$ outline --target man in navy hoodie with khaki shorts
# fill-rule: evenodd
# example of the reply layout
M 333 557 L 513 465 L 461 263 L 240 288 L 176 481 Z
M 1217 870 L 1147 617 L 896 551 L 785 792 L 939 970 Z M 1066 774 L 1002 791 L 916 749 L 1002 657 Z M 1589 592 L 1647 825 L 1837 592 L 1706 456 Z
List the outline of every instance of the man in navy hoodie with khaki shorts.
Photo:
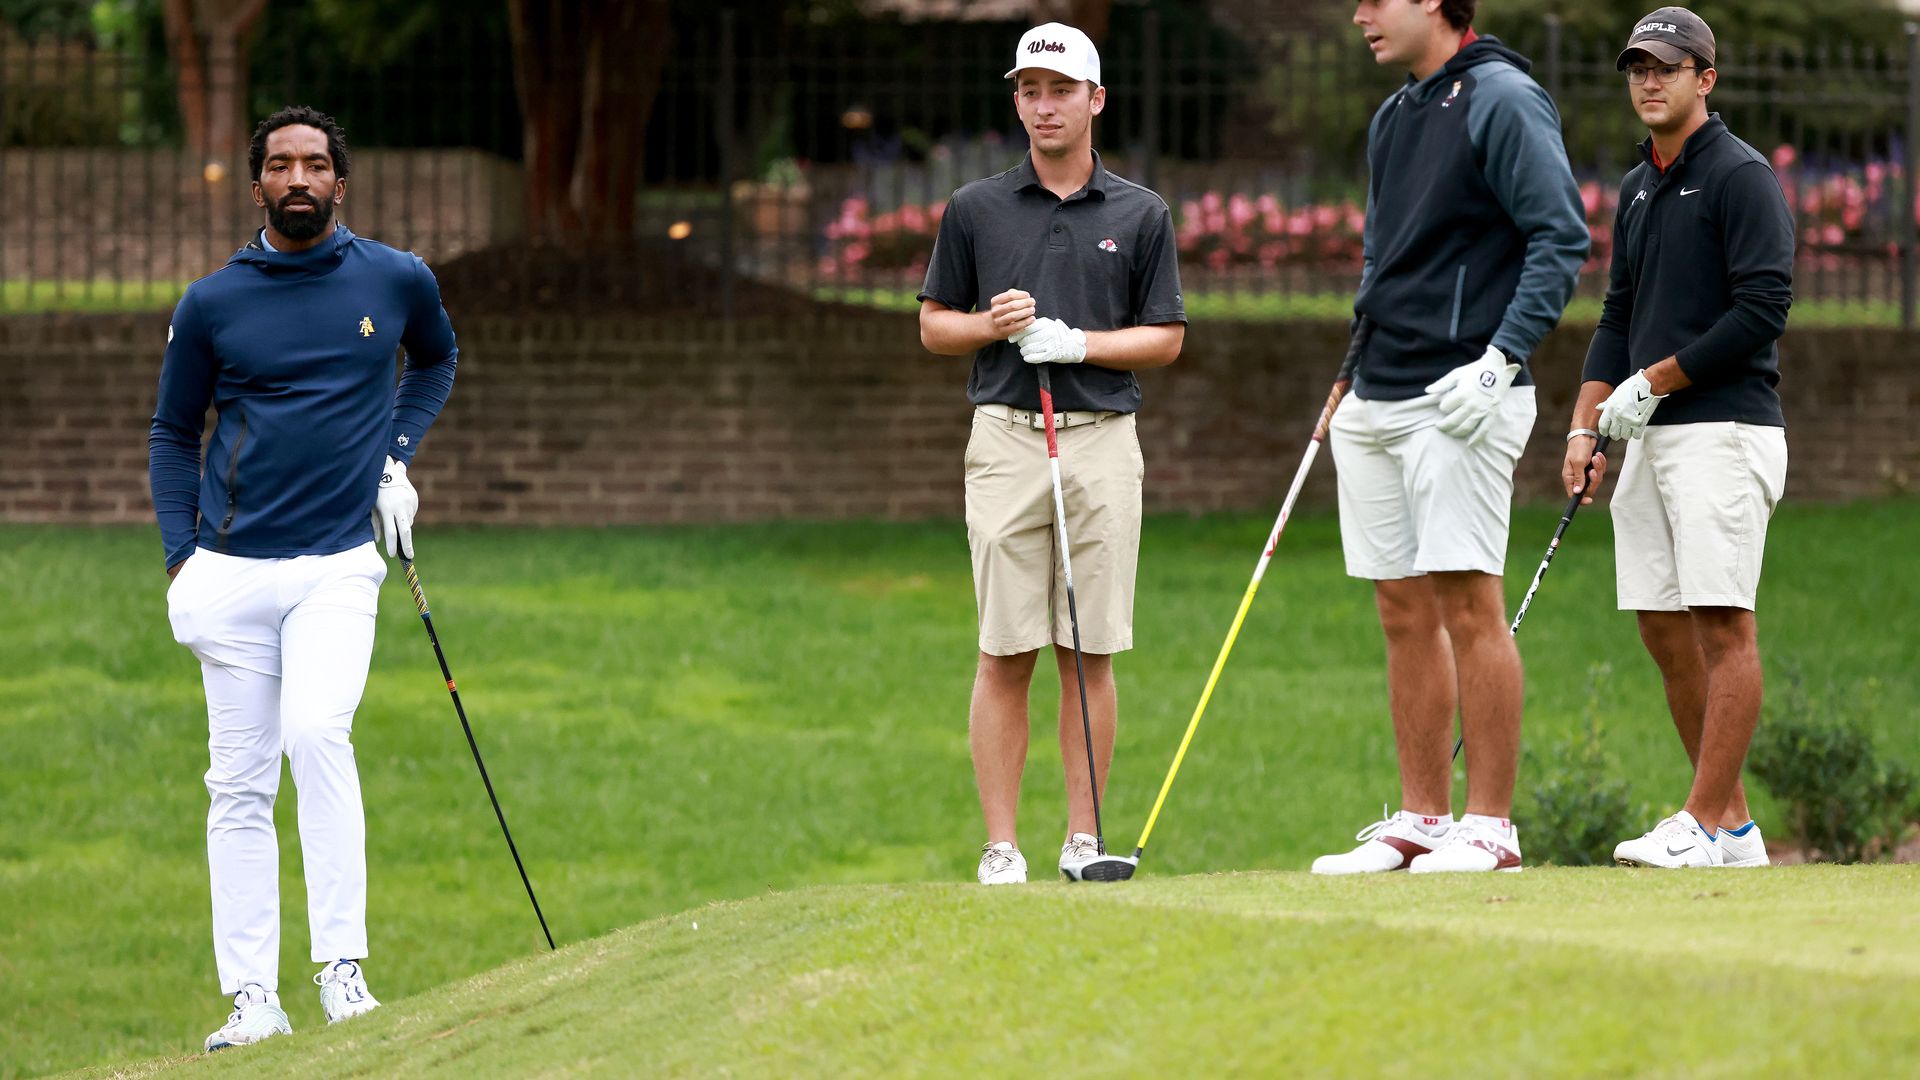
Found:
M 1360 831 L 1358 848 L 1316 859 L 1316 874 L 1517 870 L 1522 863 L 1518 833 L 1511 821 L 1523 688 L 1520 659 L 1507 629 L 1502 583 L 1515 467 L 1536 416 L 1528 356 L 1563 313 L 1590 242 L 1580 198 L 1567 162 L 1556 109 L 1517 53 L 1470 28 L 1478 0 L 1360 0 L 1353 15 L 1378 63 L 1407 67 L 1410 78 L 1376 112 L 1367 138 L 1370 179 L 1363 276 L 1355 301 L 1356 328 L 1363 341 L 1351 393 L 1334 418 L 1330 439 L 1338 473 L 1342 538 L 1349 575 L 1371 580 L 1386 641 L 1388 683 L 1402 790 L 1399 810 Z M 1456 708 L 1465 738 L 1469 786 L 1464 819 L 1452 820 L 1450 749 Z
M 457 347 L 434 277 L 419 258 L 358 237 L 332 219 L 345 194 L 350 162 L 343 135 L 330 116 L 298 106 L 275 113 L 256 129 L 250 149 L 254 199 L 265 213 L 265 227 L 222 268 L 190 285 L 170 323 L 150 436 L 150 483 L 171 583 L 166 597 L 174 635 L 200 662 L 210 722 L 207 835 L 216 964 L 222 993 L 234 996 L 231 1016 L 205 1043 L 207 1051 L 258 1041 L 290 1030 L 277 993 L 280 930 L 278 852 L 272 813 L 284 752 L 298 790 L 298 817 L 319 1001 L 330 1023 L 376 1007 L 359 964 L 367 955 L 365 823 L 350 728 L 368 675 L 383 564 L 374 540 L 383 535 L 388 555 L 412 556 L 411 525 L 418 502 L 405 470 L 452 389 Z M 209 405 L 218 419 L 202 460 L 202 435 Z M 407 349 L 406 369 L 395 388 L 396 346 Z
M 1777 343 L 1789 315 L 1795 236 L 1787 201 L 1765 157 L 1731 133 L 1706 102 L 1717 81 L 1715 40 L 1707 24 L 1686 8 L 1667 7 L 1641 18 L 1618 59 L 1636 113 L 1649 128 L 1640 163 L 1624 177 L 1615 225 L 1609 289 L 1586 362 L 1563 471 L 1569 493 L 1577 490 L 1599 434 L 1631 446 L 1610 504 L 1615 530 L 1618 608 L 1635 611 L 1642 641 L 1659 668 L 1673 722 L 1696 772 L 1685 804 L 1643 836 L 1619 843 L 1614 856 L 1623 865 L 1664 867 L 1758 867 L 1770 862 L 1739 777 L 1760 710 L 1762 674 L 1754 612 L 1768 523 L 1785 485 L 1787 454 Z M 1596 459 L 1590 499 L 1604 478 L 1606 461 Z

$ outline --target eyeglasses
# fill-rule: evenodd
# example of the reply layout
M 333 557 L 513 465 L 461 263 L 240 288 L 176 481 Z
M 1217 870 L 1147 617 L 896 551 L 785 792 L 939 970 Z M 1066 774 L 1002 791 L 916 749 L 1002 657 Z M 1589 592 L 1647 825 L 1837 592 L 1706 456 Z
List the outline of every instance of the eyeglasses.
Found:
M 1695 71 L 1699 69 L 1692 65 L 1663 65 L 1652 67 L 1632 65 L 1626 69 L 1627 80 L 1632 85 L 1642 85 L 1648 82 L 1650 76 L 1657 85 L 1664 86 L 1670 85 L 1676 81 L 1684 71 Z

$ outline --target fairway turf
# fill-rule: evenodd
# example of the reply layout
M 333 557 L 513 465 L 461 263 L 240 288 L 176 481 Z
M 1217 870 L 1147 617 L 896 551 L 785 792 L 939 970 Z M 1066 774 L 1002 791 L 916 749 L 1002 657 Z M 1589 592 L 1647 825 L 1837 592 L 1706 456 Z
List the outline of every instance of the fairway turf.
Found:
M 558 940 L 569 944 L 710 901 L 823 884 L 969 881 L 981 836 L 964 731 L 975 639 L 965 533 L 956 522 L 716 528 L 421 532 L 420 571 L 483 753 Z M 193 1049 L 227 1013 L 212 976 L 204 843 L 205 716 L 194 661 L 168 636 L 158 540 L 151 531 L 7 527 L 0 542 L 0 888 L 0 1075 L 22 1075 Z M 1291 524 L 1148 850 L 1141 877 L 1163 904 L 1228 905 L 1163 878 L 1220 869 L 1297 869 L 1347 839 L 1397 795 L 1378 628 L 1366 584 L 1343 578 L 1334 519 L 1321 512 Z M 371 987 L 394 1003 L 544 947 L 398 572 L 386 584 L 373 671 L 354 734 L 369 814 Z M 1840 507 L 1785 506 L 1774 523 L 1759 623 L 1771 675 L 1792 662 L 1815 686 L 1881 684 L 1858 702 L 1888 747 L 1913 762 L 1920 744 L 1914 556 L 1920 505 L 1907 501 Z M 1107 809 L 1110 847 L 1129 851 L 1271 524 L 1266 514 L 1148 519 L 1143 535 L 1135 651 L 1116 663 L 1123 721 Z M 1610 524 L 1601 513 L 1577 521 L 1520 635 L 1529 667 L 1527 740 L 1542 746 L 1581 723 L 1591 662 L 1614 665 L 1601 712 L 1634 798 L 1663 813 L 1683 796 L 1689 773 L 1629 616 L 1613 611 Z M 1132 951 L 1110 977 L 1182 981 L 1235 962 L 1245 923 L 1160 909 L 1108 911 L 1080 944 L 1088 954 Z M 1040 675 L 1020 834 L 1039 877 L 1049 872 L 1065 809 L 1051 710 L 1056 681 Z M 297 1031 L 317 1029 L 291 782 L 282 781 L 282 991 Z M 1556 517 L 1539 509 L 1517 515 L 1507 591 L 1516 603 Z M 1370 1026 L 1375 984 L 1345 972 L 1365 992 L 1329 1001 L 1359 1031 Z M 1445 993 L 1454 953 L 1423 961 L 1420 997 Z M 1648 984 L 1616 984 L 1630 999 L 1687 973 L 1646 958 Z M 1190 1035 L 1229 1049 L 1252 1033 L 1224 1026 Z M 1903 884 L 1913 912 L 1910 871 L 1834 871 Z M 1777 927 L 1752 938 L 1764 957 L 1788 945 Z M 1568 874 L 1610 892 L 1633 875 Z M 1721 997 L 1739 1001 L 1744 969 L 1722 976 Z M 1778 833 L 1773 805 L 1756 790 L 1761 827 Z M 1339 971 L 1334 955 L 1313 950 L 1319 979 Z M 962 966 L 986 971 L 998 945 Z M 1914 933 L 1889 922 L 1880 941 Z
M 988 890 L 962 885 L 836 887 L 705 906 L 398 1002 L 353 1023 L 152 1071 L 169 1076 L 430 1076 L 957 1075 L 1750 1076 L 1885 1075 L 1920 1056 L 1920 918 L 1911 902 L 1920 868 L 1796 867 L 1760 873 L 1538 869 L 1524 874 L 1319 880 L 1298 872 L 1163 878 L 1107 887 L 1050 884 Z

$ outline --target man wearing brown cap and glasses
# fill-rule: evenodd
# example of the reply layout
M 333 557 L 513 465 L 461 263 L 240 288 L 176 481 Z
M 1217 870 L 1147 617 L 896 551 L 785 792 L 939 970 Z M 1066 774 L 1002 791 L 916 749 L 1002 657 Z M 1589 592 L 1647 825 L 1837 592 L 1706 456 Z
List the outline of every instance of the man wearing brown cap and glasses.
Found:
M 1624 177 L 1616 218 L 1609 290 L 1587 360 L 1563 469 L 1567 491 L 1578 491 L 1589 460 L 1595 465 L 1589 498 L 1604 480 L 1605 458 L 1594 456 L 1595 439 L 1634 440 L 1610 507 L 1615 524 L 1618 607 L 1636 612 L 1641 638 L 1659 668 L 1676 728 L 1696 770 L 1685 806 L 1615 852 L 1622 865 L 1670 867 L 1765 866 L 1767 853 L 1750 816 L 1739 776 L 1760 709 L 1762 678 L 1754 611 L 1768 521 L 1784 487 L 1787 462 L 1777 346 L 1790 309 L 1794 229 L 1784 195 L 1764 155 L 1734 136 L 1706 103 L 1717 82 L 1715 38 L 1706 23 L 1686 8 L 1667 7 L 1641 18 L 1619 58 L 1634 108 L 1649 129 L 1641 163 Z

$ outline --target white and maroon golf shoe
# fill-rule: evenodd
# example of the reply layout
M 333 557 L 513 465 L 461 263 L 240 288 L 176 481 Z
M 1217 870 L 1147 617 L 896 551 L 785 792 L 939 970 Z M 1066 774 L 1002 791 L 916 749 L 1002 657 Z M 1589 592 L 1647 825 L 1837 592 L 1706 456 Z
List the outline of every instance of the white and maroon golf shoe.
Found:
M 1404 810 L 1387 815 L 1383 806 L 1383 819 L 1371 824 L 1355 835 L 1361 846 L 1350 851 L 1316 858 L 1311 868 L 1313 874 L 1338 875 L 1386 872 L 1407 869 L 1413 859 L 1436 850 L 1444 841 L 1451 828 L 1450 815 L 1446 818 L 1417 815 Z
M 1445 842 L 1430 853 L 1414 858 L 1409 866 L 1410 873 L 1518 871 L 1522 870 L 1522 858 L 1516 827 L 1507 819 L 1468 814 L 1450 830 Z

